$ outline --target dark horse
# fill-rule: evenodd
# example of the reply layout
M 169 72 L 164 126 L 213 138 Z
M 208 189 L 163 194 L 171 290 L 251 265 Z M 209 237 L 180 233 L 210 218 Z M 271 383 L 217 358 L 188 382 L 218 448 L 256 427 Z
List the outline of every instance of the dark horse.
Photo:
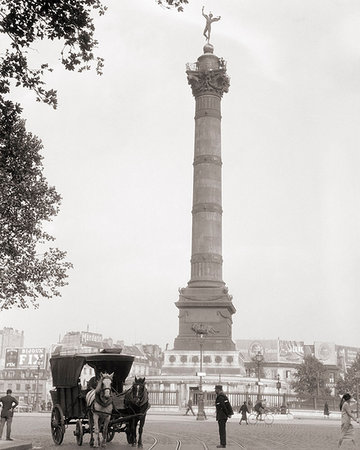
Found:
M 130 419 L 127 428 L 127 435 L 128 443 L 135 447 L 137 442 L 139 448 L 143 448 L 142 439 L 142 435 L 147 411 L 150 407 L 147 390 L 145 386 L 145 378 L 137 378 L 136 376 L 132 386 L 125 394 L 125 398 L 124 403 L 129 415 L 138 415 L 138 416 Z M 139 423 L 138 434 L 138 440 L 136 434 L 138 422 Z

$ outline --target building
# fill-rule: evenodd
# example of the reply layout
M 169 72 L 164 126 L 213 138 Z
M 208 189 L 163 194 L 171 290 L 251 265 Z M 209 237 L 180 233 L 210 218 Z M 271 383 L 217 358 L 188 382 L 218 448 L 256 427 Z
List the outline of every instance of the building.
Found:
M 0 332 L 0 370 L 3 366 L 3 362 L 5 357 L 5 353 L 7 348 L 20 348 L 24 346 L 24 332 L 15 329 L 11 327 L 4 327 Z M 2 365 L 1 363 L 2 360 Z

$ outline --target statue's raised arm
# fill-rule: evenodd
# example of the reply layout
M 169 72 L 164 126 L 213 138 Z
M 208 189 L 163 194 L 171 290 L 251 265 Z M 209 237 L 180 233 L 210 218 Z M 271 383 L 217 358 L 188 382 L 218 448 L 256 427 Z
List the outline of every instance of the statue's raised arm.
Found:
M 204 5 L 202 8 L 202 14 L 205 18 L 206 19 L 206 23 L 203 34 L 207 40 L 208 44 L 210 40 L 211 28 L 211 24 L 216 21 L 219 21 L 221 18 L 221 16 L 215 17 L 213 15 L 210 11 L 208 16 L 206 13 L 205 15 L 204 10 Z

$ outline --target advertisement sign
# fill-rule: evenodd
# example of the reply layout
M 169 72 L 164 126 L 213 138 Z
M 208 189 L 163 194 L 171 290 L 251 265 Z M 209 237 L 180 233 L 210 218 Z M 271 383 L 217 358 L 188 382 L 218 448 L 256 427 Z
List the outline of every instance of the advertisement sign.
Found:
M 357 355 L 360 351 L 360 348 L 355 347 L 343 346 L 336 346 L 337 355 L 338 361 L 338 365 L 342 370 L 346 370 L 354 361 Z
M 299 341 L 279 340 L 279 362 L 295 362 L 302 363 L 304 358 L 304 341 Z
M 6 348 L 5 359 L 5 368 L 10 369 L 17 368 L 18 356 L 18 349 L 12 349 L 8 348 L 7 350 Z
M 90 332 L 81 331 L 81 341 L 82 343 L 91 342 L 102 342 L 103 339 L 102 334 Z
M 335 350 L 335 345 L 334 343 L 324 342 L 315 342 L 314 344 L 315 356 L 318 360 L 325 364 L 330 365 L 336 365 L 337 363 L 337 358 Z
M 5 368 L 16 368 L 20 369 L 27 368 L 38 368 L 38 365 L 41 369 L 45 369 L 46 359 L 46 352 L 45 348 L 19 348 L 15 349 L 7 349 L 6 351 Z
M 278 360 L 278 340 L 236 340 L 236 348 L 241 352 L 244 357 L 244 361 L 248 362 L 252 361 L 255 356 L 259 351 L 264 357 L 264 361 L 273 362 Z

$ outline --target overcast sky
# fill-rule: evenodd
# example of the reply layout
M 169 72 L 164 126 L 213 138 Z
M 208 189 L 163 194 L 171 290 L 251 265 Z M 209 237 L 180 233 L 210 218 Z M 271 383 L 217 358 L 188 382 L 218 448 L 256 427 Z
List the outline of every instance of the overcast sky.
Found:
M 115 339 L 172 346 L 178 331 L 178 287 L 185 287 L 190 277 L 193 143 L 194 135 L 194 99 L 186 80 L 185 63 L 196 61 L 203 51 L 205 21 L 201 14 L 202 5 L 222 20 L 213 24 L 211 40 L 217 56 L 225 58 L 232 85 L 222 101 L 223 213 L 223 275 L 237 311 L 233 318 L 233 339 L 274 338 L 332 342 L 359 347 L 360 285 L 360 149 L 360 3 L 356 0 L 190 0 L 183 13 L 163 9 L 153 0 L 109 0 L 107 15 L 96 19 L 98 54 L 105 58 L 104 75 L 66 73 L 58 60 L 60 46 L 43 44 L 34 51 L 33 58 L 51 63 L 55 70 L 48 78 L 48 85 L 58 90 L 59 104 L 57 112 L 35 101 L 33 93 L 20 91 L 16 94 L 23 105 L 28 129 L 42 139 L 45 171 L 48 181 L 63 197 L 61 211 L 50 227 L 59 248 L 66 251 L 74 266 L 61 298 L 41 301 L 40 309 L 1 311 L 1 324 L 25 331 L 25 346 L 47 346 L 67 331 L 89 329 Z

